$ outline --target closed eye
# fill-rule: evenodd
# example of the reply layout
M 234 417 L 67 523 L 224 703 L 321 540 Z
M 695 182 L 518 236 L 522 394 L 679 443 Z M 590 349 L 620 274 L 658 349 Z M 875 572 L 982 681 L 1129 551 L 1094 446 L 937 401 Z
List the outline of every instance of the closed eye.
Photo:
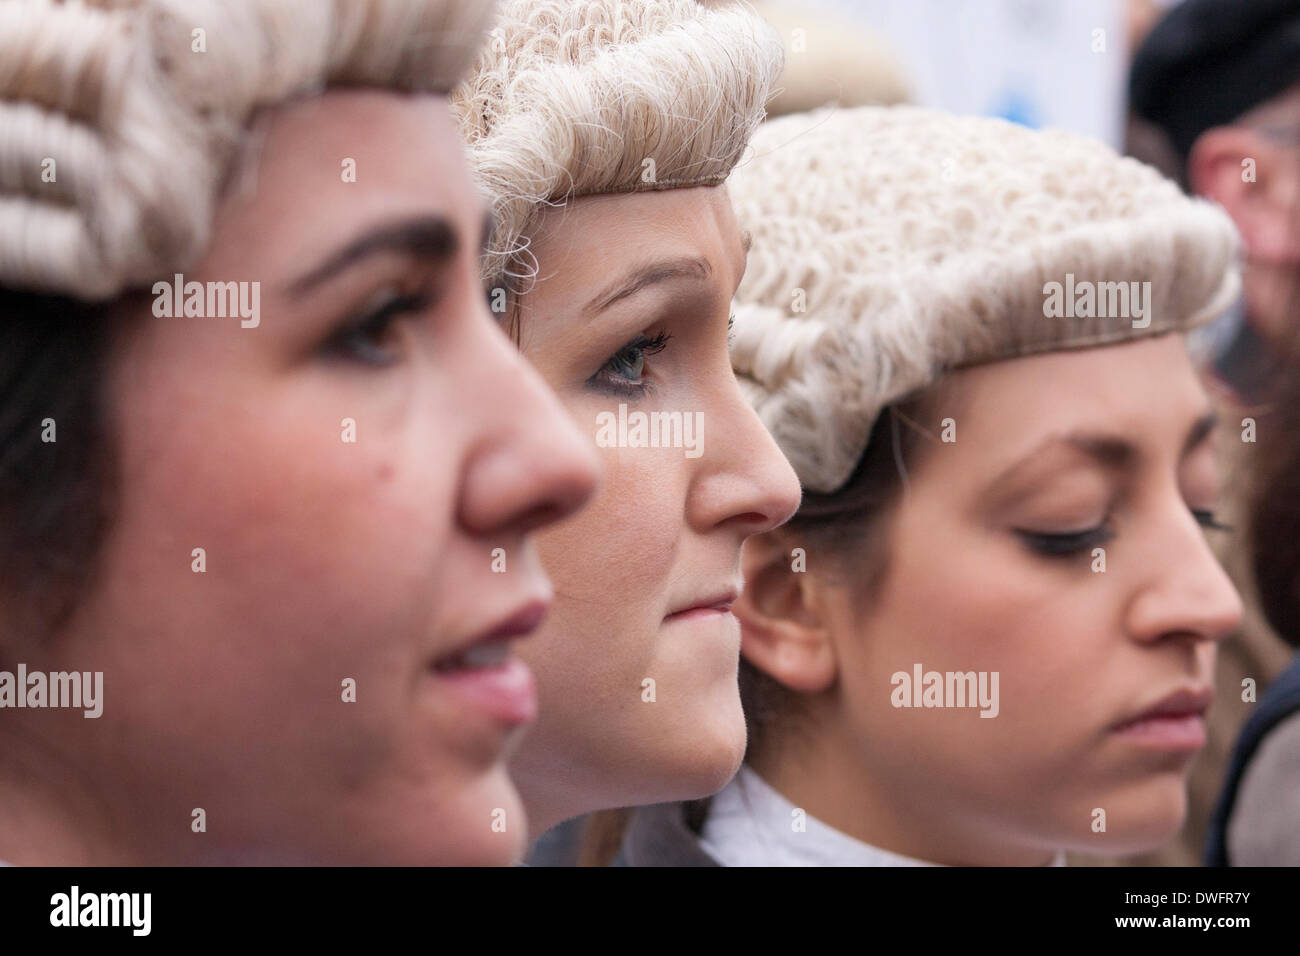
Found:
M 1219 522 L 1213 511 L 1205 510 L 1192 509 L 1192 514 L 1200 525 L 1208 530 L 1225 531 L 1233 531 L 1232 526 Z
M 1037 554 L 1047 557 L 1069 557 L 1088 552 L 1094 548 L 1108 543 L 1114 536 L 1113 530 L 1103 524 L 1095 527 L 1072 532 L 1051 533 L 1017 529 L 1016 533 L 1025 545 Z
M 1025 544 L 1036 553 L 1048 557 L 1067 557 L 1089 552 L 1094 548 L 1105 545 L 1115 537 L 1114 533 L 1106 524 L 1073 532 L 1050 533 L 1019 529 L 1015 532 Z M 1231 531 L 1232 527 L 1218 521 L 1213 510 L 1191 509 L 1194 518 L 1204 529 L 1220 531 Z

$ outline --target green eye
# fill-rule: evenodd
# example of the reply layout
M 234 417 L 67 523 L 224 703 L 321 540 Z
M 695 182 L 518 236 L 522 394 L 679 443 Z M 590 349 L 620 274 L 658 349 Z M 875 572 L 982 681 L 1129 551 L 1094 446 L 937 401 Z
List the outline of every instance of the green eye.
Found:
M 644 371 L 646 355 L 644 349 L 636 346 L 627 346 L 613 357 L 607 367 L 611 373 L 628 379 L 639 380 Z

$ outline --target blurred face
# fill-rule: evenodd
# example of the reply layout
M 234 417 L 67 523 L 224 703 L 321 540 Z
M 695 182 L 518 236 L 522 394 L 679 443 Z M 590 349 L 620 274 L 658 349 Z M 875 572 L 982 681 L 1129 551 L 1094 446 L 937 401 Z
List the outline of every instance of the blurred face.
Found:
M 744 271 L 746 250 L 723 187 L 584 198 L 546 214 L 532 246 L 539 262 L 539 282 L 522 299 L 518 315 L 521 349 L 559 396 L 604 463 L 604 479 L 595 500 L 582 514 L 539 535 L 539 550 L 556 586 L 556 603 L 537 640 L 522 651 L 538 675 L 542 715 L 511 765 L 536 831 L 587 810 L 702 796 L 720 788 L 735 771 L 744 750 L 745 732 L 736 683 L 740 633 L 730 609 L 740 588 L 739 550 L 746 537 L 784 522 L 797 506 L 799 491 L 793 472 L 743 397 L 731 370 L 727 349 L 731 298 Z
M 1239 623 L 1240 601 L 1203 538 L 1218 496 L 1209 409 L 1179 336 L 1167 336 L 1123 345 L 1019 359 L 953 373 L 930 428 L 938 433 L 942 417 L 955 418 L 956 442 L 933 444 L 913 472 L 888 534 L 888 565 L 879 591 L 865 602 L 844 591 L 834 600 L 830 626 L 840 685 L 837 706 L 843 742 L 869 772 L 856 815 L 893 831 L 861 834 L 903 853 L 947 863 L 1043 863 L 1056 848 L 1113 853 L 1151 849 L 1174 835 L 1184 819 L 1187 768 L 1204 740 L 1216 644 Z M 926 690 L 891 680 L 897 672 L 912 676 L 920 671 L 999 674 L 994 707 L 953 706 L 956 694 L 936 698 L 946 706 L 897 706 L 900 693 L 915 703 Z
M 70 720 L 60 744 L 93 784 L 116 834 L 108 861 L 462 864 L 511 862 L 521 851 L 527 827 L 503 760 L 537 706 L 532 678 L 508 642 L 532 631 L 552 595 L 528 532 L 573 510 L 595 486 L 594 454 L 485 309 L 477 273 L 485 216 L 469 183 L 445 99 L 370 92 L 332 92 L 266 116 L 254 173 L 236 183 L 220 206 L 211 247 L 185 281 L 260 281 L 260 324 L 245 329 L 238 318 L 160 318 L 146 305 L 129 318 L 109 386 L 123 478 L 102 580 L 56 648 L 50 667 L 104 672 L 103 717 Z M 356 159 L 356 182 L 341 180 L 341 157 Z
M 1214 200 L 1231 216 L 1243 240 L 1246 263 L 1242 278 L 1246 313 L 1252 328 L 1277 348 L 1288 348 L 1295 334 L 1294 300 L 1300 278 L 1300 149 L 1300 85 L 1294 85 L 1226 125 L 1209 129 L 1198 137 L 1186 161 L 1191 189 Z

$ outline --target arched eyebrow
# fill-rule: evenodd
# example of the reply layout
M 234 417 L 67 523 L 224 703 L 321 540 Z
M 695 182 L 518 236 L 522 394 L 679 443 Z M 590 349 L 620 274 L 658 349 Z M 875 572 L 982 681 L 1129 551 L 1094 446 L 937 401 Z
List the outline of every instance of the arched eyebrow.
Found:
M 292 296 L 302 296 L 348 269 L 375 255 L 395 252 L 428 261 L 435 265 L 445 265 L 453 260 L 461 248 L 461 237 L 455 225 L 442 215 L 425 215 L 386 223 L 368 231 L 327 256 L 324 260 L 290 283 L 289 291 Z M 491 215 L 486 213 L 479 244 L 486 246 L 492 226 Z
M 676 259 L 655 261 L 633 269 L 596 295 L 582 310 L 584 315 L 593 316 L 622 300 L 630 297 L 657 283 L 675 279 L 707 280 L 713 271 L 707 259 L 703 257 L 687 257 Z
M 712 274 L 712 267 L 707 258 L 700 256 L 652 262 L 630 271 L 621 279 L 607 287 L 593 298 L 581 311 L 586 317 L 593 317 L 616 303 L 632 296 L 655 284 L 675 279 L 707 280 Z M 753 240 L 750 232 L 746 230 L 741 233 L 742 262 L 739 275 L 743 276 Z
M 1029 462 L 1033 461 L 1054 444 L 1063 444 L 1084 454 L 1109 471 L 1125 471 L 1133 469 L 1141 457 L 1139 448 L 1126 438 L 1116 435 L 1078 431 L 1050 437 L 1001 473 L 993 484 L 998 485 Z M 1218 415 L 1212 410 L 1199 417 L 1188 430 L 1180 452 L 1180 459 L 1185 458 L 1211 436 L 1218 424 Z
M 1064 443 L 1092 458 L 1100 465 L 1113 470 L 1125 470 L 1131 468 L 1138 458 L 1138 451 L 1132 443 L 1125 439 L 1115 436 L 1074 433 L 1062 437 Z

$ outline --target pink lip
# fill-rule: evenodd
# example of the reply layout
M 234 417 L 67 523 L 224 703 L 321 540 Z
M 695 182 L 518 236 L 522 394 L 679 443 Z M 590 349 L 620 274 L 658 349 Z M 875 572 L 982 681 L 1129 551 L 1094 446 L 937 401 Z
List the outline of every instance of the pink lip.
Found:
M 1112 728 L 1114 732 L 1136 743 L 1167 749 L 1195 751 L 1206 744 L 1206 730 L 1204 716 L 1213 699 L 1213 690 L 1209 688 L 1187 688 L 1171 693 L 1135 716 L 1122 721 Z
M 435 680 L 448 692 L 460 698 L 465 705 L 500 723 L 510 726 L 527 724 L 535 719 L 538 710 L 536 685 L 532 672 L 522 660 L 512 655 L 493 666 L 467 668 L 447 671 L 436 670 L 437 660 L 430 666 L 429 671 Z M 549 610 L 550 600 L 536 599 L 526 603 L 498 624 L 438 660 L 446 660 L 479 645 L 506 641 L 526 635 L 537 629 Z
M 665 622 L 683 620 L 705 615 L 730 613 L 739 593 L 734 588 L 726 591 L 715 594 L 671 613 L 665 617 Z
M 532 672 L 522 660 L 512 656 L 498 666 L 446 673 L 432 672 L 434 679 L 449 692 L 457 696 L 469 707 L 498 722 L 512 727 L 527 724 L 535 720 L 538 710 L 536 685 Z
M 506 640 L 525 635 L 536 629 L 549 611 L 550 600 L 536 599 L 527 603 L 494 628 L 469 642 L 464 646 L 471 646 L 479 643 Z

